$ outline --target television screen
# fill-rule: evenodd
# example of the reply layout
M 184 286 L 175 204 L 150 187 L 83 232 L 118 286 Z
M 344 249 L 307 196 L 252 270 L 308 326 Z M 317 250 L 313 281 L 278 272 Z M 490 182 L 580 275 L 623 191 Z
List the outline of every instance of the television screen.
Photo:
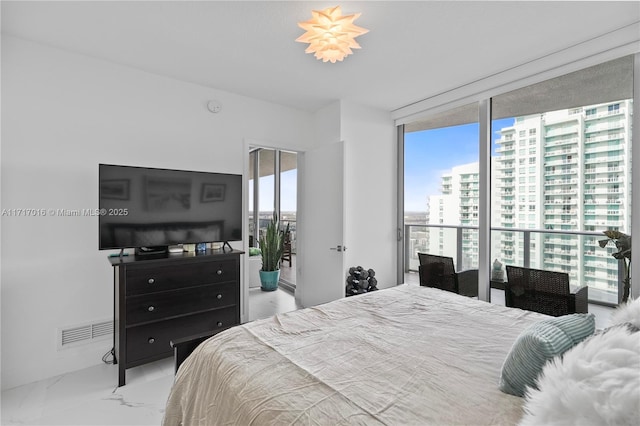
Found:
M 166 246 L 189 243 L 237 241 L 242 239 L 242 175 L 163 169 L 99 164 L 99 249 L 113 249 Z

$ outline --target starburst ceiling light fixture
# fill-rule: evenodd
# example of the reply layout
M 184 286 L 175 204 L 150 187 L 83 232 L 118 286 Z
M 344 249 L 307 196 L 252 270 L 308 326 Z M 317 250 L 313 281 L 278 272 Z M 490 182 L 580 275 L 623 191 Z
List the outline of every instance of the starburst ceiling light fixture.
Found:
M 308 21 L 298 23 L 298 26 L 307 31 L 303 35 L 297 38 L 296 41 L 309 44 L 304 53 L 313 53 L 316 58 L 325 62 L 335 63 L 337 61 L 341 61 L 347 56 L 353 53 L 352 48 L 362 48 L 355 40 L 356 37 L 369 32 L 369 30 L 355 25 L 353 21 L 359 17 L 362 13 L 357 13 L 349 15 L 343 16 L 339 5 L 319 11 L 315 10 L 312 11 L 312 19 Z

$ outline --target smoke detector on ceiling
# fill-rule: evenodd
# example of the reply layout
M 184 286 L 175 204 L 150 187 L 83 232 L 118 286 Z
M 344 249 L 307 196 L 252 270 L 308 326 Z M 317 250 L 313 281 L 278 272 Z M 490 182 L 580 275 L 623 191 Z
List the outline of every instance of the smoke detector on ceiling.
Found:
M 221 105 L 219 101 L 215 100 L 210 100 L 207 104 L 207 109 L 212 113 L 217 113 L 221 111 Z

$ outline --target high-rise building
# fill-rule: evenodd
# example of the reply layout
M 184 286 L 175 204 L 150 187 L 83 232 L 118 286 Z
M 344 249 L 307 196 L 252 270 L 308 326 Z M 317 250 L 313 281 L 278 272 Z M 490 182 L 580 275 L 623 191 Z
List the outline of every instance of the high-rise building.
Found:
M 590 299 L 616 302 L 619 274 L 619 262 L 610 254 L 617 250 L 613 247 L 599 248 L 599 237 L 575 234 L 584 231 L 599 232 L 613 228 L 629 234 L 631 215 L 631 138 L 632 100 L 623 100 L 514 118 L 513 126 L 495 130 L 500 134 L 492 163 L 491 184 L 492 198 L 491 207 L 492 227 L 501 229 L 491 233 L 492 256 L 507 264 L 522 265 L 526 256 L 531 268 L 568 272 L 572 285 L 590 285 Z M 429 225 L 459 225 L 463 226 L 461 239 L 463 264 L 458 269 L 477 267 L 478 255 L 478 230 L 463 228 L 478 225 L 479 168 L 477 162 L 454 167 L 442 177 L 441 195 L 429 196 Z M 429 228 L 429 252 L 456 258 L 456 249 L 457 229 L 446 228 Z M 525 240 L 522 230 L 549 230 L 549 233 L 529 232 Z
M 441 195 L 429 196 L 429 211 L 428 224 L 460 225 L 471 227 L 478 227 L 479 185 L 479 173 L 478 162 L 453 167 L 451 172 L 442 176 Z M 457 241 L 457 228 L 437 227 L 439 228 L 429 228 L 429 253 L 452 257 L 456 260 L 456 246 L 450 241 Z M 462 265 L 457 268 L 460 270 L 478 267 L 478 229 L 467 229 L 463 228 L 461 241 L 462 247 Z
M 499 149 L 497 158 L 501 213 L 498 226 L 550 230 L 554 233 L 532 233 L 528 253 L 531 267 L 570 273 L 571 283 L 590 286 L 591 298 L 612 301 L 618 286 L 618 261 L 611 256 L 614 248 L 601 249 L 597 244 L 598 237 L 575 235 L 571 232 L 592 231 L 600 232 L 611 228 L 629 233 L 631 214 L 631 139 L 632 100 L 624 100 L 515 118 L 514 126 L 500 130 Z M 514 232 L 503 232 L 500 254 L 507 263 L 522 262 L 525 248 L 522 239 Z

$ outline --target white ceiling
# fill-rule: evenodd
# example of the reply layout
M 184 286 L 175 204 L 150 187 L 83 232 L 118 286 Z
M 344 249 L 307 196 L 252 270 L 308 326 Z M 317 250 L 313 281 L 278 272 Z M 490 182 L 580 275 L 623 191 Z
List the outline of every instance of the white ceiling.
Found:
M 2 33 L 11 35 L 185 81 L 314 112 L 339 98 L 390 111 L 529 62 L 640 20 L 640 3 L 636 1 L 536 2 L 510 1 L 368 1 L 364 2 L 242 1 L 136 1 L 100 2 L 88 1 L 58 2 L 2 1 Z M 311 18 L 311 9 L 321 9 L 340 4 L 344 14 L 362 12 L 356 24 L 371 31 L 357 38 L 362 47 L 339 64 L 324 63 L 303 52 L 307 45 L 293 41 L 303 32 L 296 23 Z

